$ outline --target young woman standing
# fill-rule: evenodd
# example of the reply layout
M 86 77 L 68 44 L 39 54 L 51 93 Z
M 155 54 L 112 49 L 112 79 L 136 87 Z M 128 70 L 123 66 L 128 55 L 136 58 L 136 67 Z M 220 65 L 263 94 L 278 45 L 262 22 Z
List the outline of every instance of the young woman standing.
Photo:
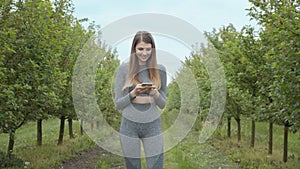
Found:
M 165 66 L 157 64 L 156 51 L 154 39 L 150 33 L 145 31 L 138 31 L 134 37 L 132 42 L 130 59 L 129 63 L 122 64 L 118 69 L 116 77 L 115 90 L 115 105 L 117 109 L 122 110 L 122 118 L 120 130 L 120 139 L 123 152 L 125 159 L 127 169 L 141 169 L 141 141 L 143 144 L 148 169 L 163 169 L 163 139 L 159 107 L 162 110 L 166 104 L 166 80 L 167 80 Z

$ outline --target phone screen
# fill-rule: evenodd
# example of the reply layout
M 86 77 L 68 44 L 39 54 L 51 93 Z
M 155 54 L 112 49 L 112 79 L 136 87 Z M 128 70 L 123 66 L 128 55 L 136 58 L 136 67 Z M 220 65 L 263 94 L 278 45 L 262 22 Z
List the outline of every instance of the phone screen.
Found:
M 142 86 L 152 86 L 152 83 L 142 83 Z

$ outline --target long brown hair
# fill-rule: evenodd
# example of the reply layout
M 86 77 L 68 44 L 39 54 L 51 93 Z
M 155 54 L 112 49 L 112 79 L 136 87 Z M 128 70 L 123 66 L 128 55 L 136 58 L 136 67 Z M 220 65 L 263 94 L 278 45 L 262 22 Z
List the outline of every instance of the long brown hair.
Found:
M 133 40 L 131 48 L 131 52 L 127 77 L 124 86 L 123 90 L 124 89 L 132 85 L 135 85 L 141 83 L 141 82 L 138 75 L 139 75 L 140 70 L 139 69 L 139 62 L 137 57 L 135 53 L 135 49 L 138 43 L 142 42 L 149 43 L 153 46 L 152 47 L 151 55 L 147 61 L 146 64 L 148 71 L 149 75 L 149 79 L 159 90 L 161 86 L 161 81 L 159 72 L 157 68 L 157 64 L 156 51 L 154 39 L 150 33 L 145 31 L 138 31 L 134 37 Z

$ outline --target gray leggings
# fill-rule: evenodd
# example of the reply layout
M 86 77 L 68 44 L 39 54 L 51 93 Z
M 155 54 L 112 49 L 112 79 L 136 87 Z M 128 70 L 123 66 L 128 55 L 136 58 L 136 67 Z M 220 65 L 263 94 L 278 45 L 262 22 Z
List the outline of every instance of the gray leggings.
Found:
M 131 121 L 123 117 L 121 123 L 120 134 L 120 139 L 125 160 L 127 169 L 141 169 L 141 146 L 140 141 L 142 141 L 145 153 L 147 165 L 148 169 L 163 169 L 163 140 L 162 133 L 161 122 L 160 118 L 148 123 L 140 123 Z

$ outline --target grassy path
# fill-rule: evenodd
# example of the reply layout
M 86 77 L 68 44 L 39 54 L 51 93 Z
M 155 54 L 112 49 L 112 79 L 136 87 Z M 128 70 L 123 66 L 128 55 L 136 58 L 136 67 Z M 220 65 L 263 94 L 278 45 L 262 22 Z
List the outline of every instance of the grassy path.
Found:
M 237 168 L 237 165 L 233 163 L 228 159 L 218 150 L 212 146 L 208 142 L 204 144 L 197 144 L 198 138 L 197 133 L 190 133 L 184 140 L 171 150 L 165 153 L 164 169 L 198 169 L 202 168 L 209 169 L 232 169 Z M 69 160 L 64 161 L 61 167 L 57 167 L 56 169 L 62 168 L 65 169 L 115 169 L 125 168 L 124 163 L 124 158 L 110 153 L 96 146 L 95 148 L 86 152 L 82 152 L 76 157 Z M 146 165 L 145 159 L 142 159 L 143 169 Z
M 43 126 L 44 135 L 43 136 L 43 146 L 39 147 L 36 146 L 36 122 L 30 122 L 19 129 L 16 134 L 16 138 L 14 155 L 28 164 L 27 168 L 30 169 L 70 169 L 99 169 L 110 169 L 125 168 L 125 163 L 123 157 L 112 154 L 96 146 L 87 135 L 79 136 L 79 122 L 75 121 L 74 124 L 74 130 L 76 139 L 69 139 L 68 137 L 67 128 L 66 127 L 65 139 L 62 146 L 56 146 L 59 127 L 59 119 L 52 119 L 50 120 L 44 121 Z M 233 164 L 228 159 L 224 158 L 224 154 L 211 146 L 209 142 L 204 144 L 198 144 L 198 133 L 192 131 L 185 139 L 172 149 L 164 154 L 164 169 L 195 169 L 204 168 L 206 169 L 213 168 L 221 169 L 237 167 Z M 5 152 L 7 145 L 8 135 L 2 133 L 0 139 L 0 152 Z M 145 169 L 145 158 L 141 161 Z
M 282 157 L 282 127 L 276 125 L 274 131 L 274 151 L 273 155 L 267 155 L 267 130 L 265 123 L 257 123 L 257 135 L 255 148 L 249 148 L 249 136 L 246 132 L 249 127 L 248 122 L 243 122 L 243 139 L 238 145 L 235 134 L 232 138 L 227 138 L 224 133 L 226 133 L 226 127 L 216 131 L 214 138 L 203 144 L 198 143 L 199 132 L 193 130 L 178 144 L 174 148 L 164 153 L 164 169 L 197 169 L 201 168 L 208 169 L 228 169 L 239 168 L 238 164 L 231 160 L 238 159 L 241 161 L 240 168 L 263 168 L 269 169 L 274 168 L 281 169 L 285 168 L 289 169 L 293 169 L 298 167 L 300 163 L 299 150 L 299 142 L 300 136 L 298 132 L 294 134 L 290 133 L 289 144 L 289 161 L 285 164 L 281 163 Z M 59 119 L 51 119 L 43 122 L 43 146 L 40 147 L 36 146 L 36 122 L 30 122 L 19 129 L 16 134 L 15 149 L 13 155 L 24 161 L 21 164 L 27 163 L 27 169 L 118 169 L 125 168 L 125 163 L 123 157 L 110 153 L 95 145 L 93 141 L 86 135 L 79 136 L 79 122 L 75 120 L 74 125 L 75 139 L 69 139 L 66 127 L 65 139 L 63 145 L 57 146 L 57 139 L 59 127 Z M 2 133 L 0 136 L 0 165 L 1 163 L 1 154 L 5 153 L 7 147 L 8 135 Z M 144 169 L 146 163 L 144 158 L 142 162 Z M 23 167 L 8 168 L 14 169 L 25 168 Z

